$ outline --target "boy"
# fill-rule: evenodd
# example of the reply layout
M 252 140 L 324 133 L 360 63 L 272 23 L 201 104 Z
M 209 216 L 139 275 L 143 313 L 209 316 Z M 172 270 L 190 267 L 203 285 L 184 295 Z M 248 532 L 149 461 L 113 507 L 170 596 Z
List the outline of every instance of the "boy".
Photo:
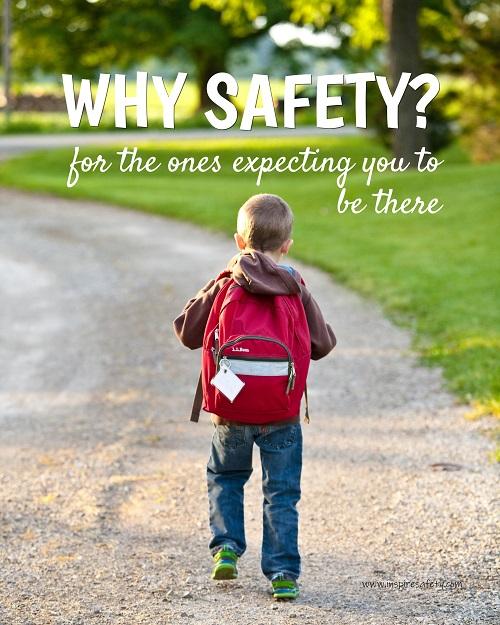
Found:
M 259 446 L 262 466 L 263 512 L 263 538 L 261 560 L 262 571 L 272 584 L 273 597 L 280 599 L 295 599 L 299 593 L 297 582 L 300 572 L 300 557 L 298 549 L 298 513 L 296 507 L 301 495 L 300 484 L 302 461 L 302 434 L 299 413 L 275 421 L 271 415 L 265 422 L 250 423 L 247 414 L 241 422 L 212 414 L 211 418 L 215 428 L 207 470 L 211 539 L 209 547 L 214 560 L 212 579 L 232 579 L 237 577 L 236 561 L 246 550 L 243 501 L 244 486 L 252 472 L 252 451 L 254 442 Z M 191 349 L 202 347 L 205 328 L 217 294 L 229 279 L 255 296 L 299 295 L 309 330 L 311 358 L 317 360 L 327 355 L 337 342 L 331 327 L 324 321 L 321 311 L 296 270 L 279 262 L 292 246 L 291 234 L 293 215 L 287 203 L 277 195 L 259 194 L 250 198 L 239 210 L 235 240 L 239 253 L 229 261 L 226 275 L 210 282 L 187 303 L 181 315 L 174 320 L 174 329 L 181 342 Z

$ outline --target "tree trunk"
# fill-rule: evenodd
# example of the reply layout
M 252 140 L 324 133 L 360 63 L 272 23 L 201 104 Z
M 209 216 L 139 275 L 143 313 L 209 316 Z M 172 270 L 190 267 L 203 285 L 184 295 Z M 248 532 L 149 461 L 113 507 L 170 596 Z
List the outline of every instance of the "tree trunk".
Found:
M 384 15 L 389 32 L 389 59 L 390 71 L 393 87 L 398 83 L 402 72 L 410 72 L 413 78 L 421 73 L 421 61 L 419 39 L 418 14 L 420 7 L 420 0 L 384 0 Z M 425 130 L 416 127 L 416 106 L 423 93 L 422 88 L 416 91 L 409 86 L 400 104 L 398 128 L 393 133 L 393 150 L 394 156 L 403 158 L 411 162 L 414 167 L 417 159 L 414 153 L 427 145 Z
M 11 101 L 11 52 L 10 48 L 11 44 L 11 34 L 12 20 L 10 0 L 4 0 L 3 13 L 3 47 L 2 54 L 3 58 L 4 80 L 5 115 L 7 123 L 9 122 L 12 102 Z
M 212 75 L 221 72 L 226 72 L 226 55 L 223 51 L 215 56 L 208 56 L 205 50 L 202 52 L 194 55 L 193 60 L 196 66 L 196 78 L 199 100 L 198 111 L 205 111 L 213 106 L 213 102 L 208 98 L 206 86 L 208 81 Z

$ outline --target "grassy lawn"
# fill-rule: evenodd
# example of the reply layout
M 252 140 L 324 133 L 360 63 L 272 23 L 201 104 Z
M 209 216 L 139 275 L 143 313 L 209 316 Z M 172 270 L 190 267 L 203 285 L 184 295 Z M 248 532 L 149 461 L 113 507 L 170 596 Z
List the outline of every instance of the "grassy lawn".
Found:
M 105 175 L 85 174 L 74 189 L 66 189 L 67 168 L 72 156 L 70 149 L 23 157 L 0 165 L 0 183 L 73 197 L 93 198 L 190 221 L 231 234 L 234 230 L 236 209 L 250 195 L 259 191 L 281 194 L 289 201 L 296 215 L 293 253 L 296 257 L 329 271 L 335 278 L 380 302 L 392 318 L 413 330 L 416 347 L 426 362 L 442 366 L 450 388 L 463 399 L 478 402 L 484 410 L 494 410 L 500 397 L 499 344 L 499 314 L 500 306 L 498 234 L 499 224 L 500 164 L 471 165 L 459 150 L 450 151 L 443 166 L 435 174 L 380 174 L 375 176 L 370 188 L 366 187 L 363 174 L 351 175 L 348 196 L 361 196 L 367 199 L 381 187 L 393 187 L 398 198 L 420 194 L 427 201 L 436 195 L 446 206 L 437 215 L 378 215 L 368 209 L 360 215 L 338 214 L 336 208 L 338 192 L 333 174 L 267 174 L 260 187 L 255 187 L 255 174 L 234 174 L 229 165 L 236 155 L 291 155 L 308 145 L 336 158 L 347 154 L 359 163 L 363 156 L 384 154 L 379 145 L 363 137 L 336 139 L 314 137 L 310 139 L 254 140 L 164 143 L 161 147 L 144 147 L 143 155 L 156 154 L 163 163 L 170 156 L 196 156 L 220 154 L 224 169 L 220 173 L 170 174 L 163 168 L 153 174 L 121 174 L 112 170 Z M 101 153 L 113 161 L 114 150 L 84 149 L 82 155 Z

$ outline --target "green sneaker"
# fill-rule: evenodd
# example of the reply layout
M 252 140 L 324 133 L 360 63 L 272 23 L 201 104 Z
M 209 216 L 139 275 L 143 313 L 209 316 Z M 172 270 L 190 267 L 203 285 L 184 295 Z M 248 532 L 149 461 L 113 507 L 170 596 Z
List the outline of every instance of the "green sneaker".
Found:
M 287 579 L 285 573 L 280 573 L 275 575 L 271 581 L 273 593 L 273 598 L 280 600 L 291 600 L 296 599 L 299 595 L 299 589 L 296 581 L 291 579 Z
M 215 580 L 228 580 L 237 578 L 238 574 L 236 563 L 238 556 L 228 545 L 224 545 L 220 551 L 219 551 L 213 556 L 214 564 L 211 574 L 211 578 Z

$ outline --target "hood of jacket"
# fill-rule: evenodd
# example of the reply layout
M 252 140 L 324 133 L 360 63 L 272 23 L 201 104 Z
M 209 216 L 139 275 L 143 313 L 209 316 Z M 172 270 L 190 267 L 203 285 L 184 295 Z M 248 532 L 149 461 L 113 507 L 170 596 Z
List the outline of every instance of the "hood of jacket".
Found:
M 270 257 L 263 253 L 255 250 L 240 252 L 232 258 L 228 264 L 227 269 L 230 271 L 235 282 L 250 292 L 254 293 L 272 295 L 279 295 L 296 294 L 301 292 L 299 274 L 293 269 L 293 275 L 287 269 L 276 264 Z

